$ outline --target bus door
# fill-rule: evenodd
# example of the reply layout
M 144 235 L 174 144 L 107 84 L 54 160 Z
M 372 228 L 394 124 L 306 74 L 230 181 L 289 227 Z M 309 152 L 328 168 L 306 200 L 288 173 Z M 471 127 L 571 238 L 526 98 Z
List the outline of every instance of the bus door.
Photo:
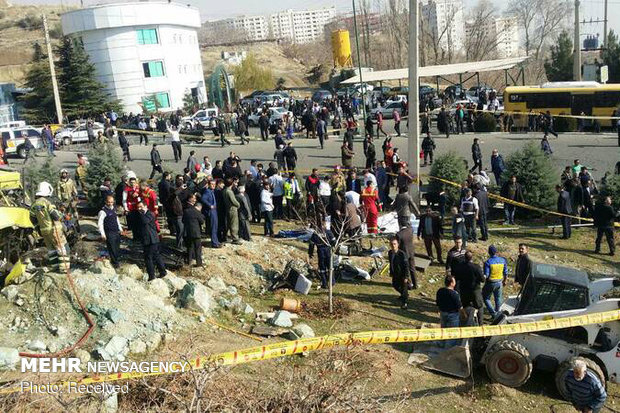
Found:
M 593 94 L 571 94 L 571 115 L 581 115 L 582 113 L 588 116 L 592 116 L 592 108 L 594 103 Z M 587 119 L 583 121 L 583 126 L 590 126 L 591 120 Z

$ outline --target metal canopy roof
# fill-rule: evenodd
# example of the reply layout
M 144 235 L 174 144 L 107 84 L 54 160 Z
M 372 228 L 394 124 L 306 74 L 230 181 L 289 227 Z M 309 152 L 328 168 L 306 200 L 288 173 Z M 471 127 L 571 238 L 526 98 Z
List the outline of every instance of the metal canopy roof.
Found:
M 426 77 L 443 76 L 455 74 L 473 73 L 509 69 L 525 61 L 529 57 L 525 56 L 521 57 L 484 61 L 460 63 L 445 65 L 425 66 L 419 68 L 419 77 Z M 368 72 L 363 72 L 362 77 L 364 82 L 373 82 L 408 79 L 409 73 L 409 68 L 404 68 L 400 69 L 396 69 Z M 354 76 L 340 83 L 347 84 L 361 83 L 359 76 Z

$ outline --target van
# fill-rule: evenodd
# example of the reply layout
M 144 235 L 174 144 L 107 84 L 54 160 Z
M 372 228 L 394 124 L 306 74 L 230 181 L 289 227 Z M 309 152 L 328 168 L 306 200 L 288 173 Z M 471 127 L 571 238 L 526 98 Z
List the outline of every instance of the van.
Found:
M 1 123 L 0 124 L 0 129 L 3 128 L 15 128 L 24 127 L 26 126 L 26 122 L 22 120 L 15 120 L 17 121 L 12 121 Z
M 22 126 L 24 127 L 12 128 L 0 128 L 0 134 L 3 151 L 8 155 L 15 154 L 22 159 L 26 159 L 26 151 L 24 145 L 26 136 L 30 141 L 36 150 L 43 147 L 43 144 L 40 131 L 34 127 L 30 126 Z

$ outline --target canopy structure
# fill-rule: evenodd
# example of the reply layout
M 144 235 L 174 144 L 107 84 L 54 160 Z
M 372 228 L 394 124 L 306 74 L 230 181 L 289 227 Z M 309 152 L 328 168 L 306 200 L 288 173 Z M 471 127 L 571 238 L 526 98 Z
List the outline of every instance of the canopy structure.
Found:
M 418 69 L 419 77 L 440 77 L 457 74 L 461 75 L 500 70 L 508 70 L 524 62 L 529 57 L 519 57 L 484 61 L 460 63 L 445 65 L 424 66 Z M 368 83 L 408 79 L 409 73 L 409 68 L 404 68 L 400 69 L 396 69 L 368 72 L 361 73 L 363 81 Z M 341 84 L 351 84 L 360 83 L 360 75 L 344 80 Z

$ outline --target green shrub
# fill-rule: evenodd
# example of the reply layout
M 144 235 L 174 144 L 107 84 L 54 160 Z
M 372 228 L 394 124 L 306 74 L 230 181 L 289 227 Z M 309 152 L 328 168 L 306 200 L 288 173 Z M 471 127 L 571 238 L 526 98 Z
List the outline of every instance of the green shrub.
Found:
M 17 21 L 17 26 L 23 29 L 28 30 L 38 30 L 43 28 L 43 24 L 41 16 L 32 15 L 28 15 L 23 18 Z
M 54 157 L 48 156 L 43 159 L 38 157 L 34 157 L 33 160 L 27 162 L 22 172 L 24 184 L 25 193 L 29 196 L 31 200 L 34 200 L 34 195 L 39 184 L 44 181 L 50 183 L 55 190 L 57 184 L 59 180 L 59 168 L 54 163 Z
M 467 177 L 467 172 L 464 159 L 454 151 L 450 151 L 437 157 L 434 161 L 431 170 L 431 175 L 435 177 L 441 178 L 459 183 L 463 182 Z M 451 206 L 459 200 L 460 192 L 459 188 L 434 179 L 429 180 L 431 192 L 439 193 L 445 191 L 447 199 L 447 206 Z
M 88 191 L 88 204 L 94 207 L 100 207 L 103 203 L 99 189 L 105 177 L 110 177 L 113 187 L 118 183 L 125 172 L 125 168 L 122 161 L 121 150 L 110 143 L 105 144 L 95 145 L 88 153 L 88 159 L 89 163 L 87 168 L 85 180 Z
M 616 210 L 620 209 L 620 175 L 609 175 L 607 179 L 606 183 L 601 189 L 600 198 L 604 200 L 604 197 L 609 196 L 612 198 L 612 204 Z
M 492 113 L 488 112 L 479 113 L 474 122 L 474 128 L 476 132 L 495 132 L 497 128 L 497 121 L 495 117 Z
M 524 194 L 525 202 L 530 205 L 542 208 L 551 209 L 555 209 L 557 194 L 555 190 L 559 175 L 549 157 L 545 156 L 536 143 L 530 142 L 521 149 L 509 155 L 506 161 L 506 170 L 503 176 L 505 182 L 514 174 L 517 178 L 517 182 L 522 185 Z
M 556 132 L 571 132 L 577 130 L 577 118 L 559 117 L 554 117 L 554 128 Z

